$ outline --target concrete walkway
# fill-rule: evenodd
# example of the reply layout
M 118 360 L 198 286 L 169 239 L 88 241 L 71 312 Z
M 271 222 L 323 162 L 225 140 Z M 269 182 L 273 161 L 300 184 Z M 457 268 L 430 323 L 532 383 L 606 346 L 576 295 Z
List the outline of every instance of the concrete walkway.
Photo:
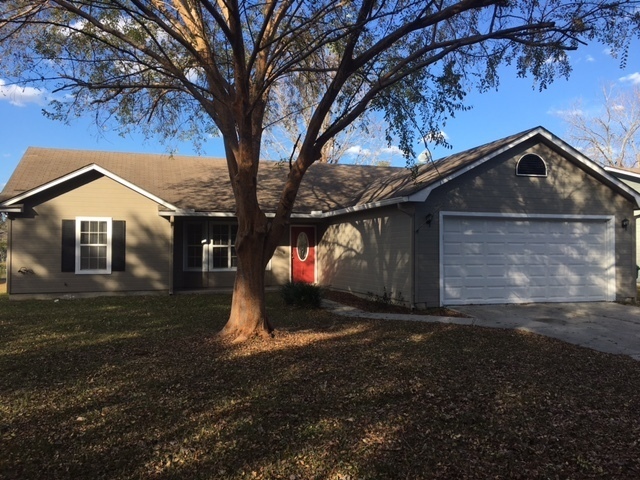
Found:
M 330 301 L 324 300 L 323 305 L 338 315 L 360 318 L 417 321 L 516 329 L 543 335 L 603 352 L 628 355 L 640 362 L 640 307 L 605 302 L 579 303 L 507 305 L 475 305 L 454 307 L 456 310 L 469 316 L 470 318 L 398 314 L 374 313 L 366 312 Z

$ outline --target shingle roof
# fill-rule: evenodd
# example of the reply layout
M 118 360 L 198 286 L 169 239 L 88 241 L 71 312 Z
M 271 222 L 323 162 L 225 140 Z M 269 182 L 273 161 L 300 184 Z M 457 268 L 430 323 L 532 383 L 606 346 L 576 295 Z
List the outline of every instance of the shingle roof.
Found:
M 225 159 L 214 158 L 70 150 L 29 147 L 0 196 L 1 202 L 53 181 L 89 165 L 96 164 L 132 184 L 179 208 L 215 212 L 234 212 L 235 206 Z M 532 129 L 420 166 L 413 172 L 405 168 L 325 164 L 314 164 L 307 172 L 296 200 L 295 213 L 326 212 L 408 196 L 509 145 L 533 131 Z M 260 203 L 266 211 L 273 211 L 288 171 L 288 166 L 274 162 L 262 162 L 259 173 Z
M 225 159 L 145 154 L 136 154 L 40 148 L 29 147 L 0 195 L 1 202 L 48 183 L 91 164 L 95 164 L 148 192 L 180 208 L 202 211 L 234 212 L 235 208 Z M 380 177 L 385 177 L 404 169 L 393 167 L 383 167 L 316 164 L 308 171 L 296 202 L 296 212 L 309 213 L 315 210 L 324 211 L 342 208 L 352 205 L 369 183 Z M 259 175 L 260 201 L 265 209 L 273 208 L 277 202 L 278 194 L 284 184 L 289 167 L 275 162 L 262 162 Z

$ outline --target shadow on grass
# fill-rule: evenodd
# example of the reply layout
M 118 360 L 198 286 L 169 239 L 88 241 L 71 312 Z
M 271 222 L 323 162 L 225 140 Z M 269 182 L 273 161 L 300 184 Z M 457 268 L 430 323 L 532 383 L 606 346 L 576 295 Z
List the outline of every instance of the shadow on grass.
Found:
M 598 353 L 534 335 L 474 327 L 342 319 L 324 311 L 288 309 L 270 297 L 271 312 L 279 327 L 275 340 L 229 345 L 214 339 L 228 315 L 228 297 L 180 296 L 95 299 L 69 302 L 0 302 L 4 318 L 0 323 L 1 478 L 335 478 L 471 478 L 594 477 L 637 478 L 640 465 L 638 402 L 636 393 L 640 385 L 640 367 L 630 359 Z

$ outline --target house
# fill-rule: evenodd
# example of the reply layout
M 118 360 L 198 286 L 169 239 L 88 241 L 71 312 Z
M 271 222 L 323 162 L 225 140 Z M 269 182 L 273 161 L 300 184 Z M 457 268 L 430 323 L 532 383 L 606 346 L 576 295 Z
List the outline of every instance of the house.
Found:
M 542 127 L 538 127 L 418 167 L 414 172 L 403 168 L 316 164 L 309 169 L 298 196 L 288 235 L 283 238 L 266 271 L 266 284 L 273 286 L 297 279 L 359 294 L 386 294 L 417 307 L 456 304 L 585 301 L 611 301 L 635 297 L 636 220 L 633 212 L 640 207 L 640 194 Z M 236 222 L 225 160 L 220 159 L 29 148 L 0 195 L 0 210 L 9 214 L 8 292 L 12 298 L 114 293 L 163 292 L 231 287 L 234 279 Z M 265 161 L 260 167 L 260 201 L 268 213 L 286 176 L 288 165 Z
M 640 168 L 632 169 L 627 169 L 611 167 L 605 167 L 605 170 L 629 186 L 637 192 L 640 192 Z M 637 210 L 633 213 L 636 220 L 636 263 L 638 272 L 637 278 L 637 282 L 640 283 L 640 223 L 638 223 L 636 219 L 640 218 L 640 210 Z

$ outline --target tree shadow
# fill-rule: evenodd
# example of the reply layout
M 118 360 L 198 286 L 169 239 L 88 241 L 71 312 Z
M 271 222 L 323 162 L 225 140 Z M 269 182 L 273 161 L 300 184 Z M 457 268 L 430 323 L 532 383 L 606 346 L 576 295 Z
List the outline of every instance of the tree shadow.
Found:
M 535 472 L 544 476 L 590 476 L 590 466 L 623 475 L 638 466 L 638 448 L 629 445 L 640 428 L 635 412 L 639 406 L 630 392 L 640 386 L 640 373 L 635 362 L 592 352 L 533 335 L 474 327 L 397 322 L 391 327 L 384 322 L 340 319 L 322 311 L 282 310 L 283 329 L 273 340 L 234 345 L 213 340 L 212 335 L 226 318 L 221 311 L 210 324 L 183 316 L 186 310 L 196 317 L 208 310 L 211 299 L 179 297 L 132 298 L 128 306 L 132 314 L 121 311 L 109 330 L 82 320 L 69 320 L 66 329 L 73 332 L 74 325 L 85 330 L 83 341 L 53 340 L 34 350 L 14 348 L 19 338 L 14 337 L 2 365 L 3 403 L 8 410 L 2 438 L 11 440 L 0 464 L 4 478 L 247 478 L 342 478 L 432 478 L 508 476 L 517 470 L 523 478 Z M 33 328 L 42 322 L 47 307 L 30 304 Z M 105 311 L 116 301 L 102 298 L 96 308 Z M 590 451 L 590 465 L 581 465 L 577 457 Z M 94 299 L 69 303 L 70 310 Z M 44 325 L 39 334 L 56 332 Z M 629 446 L 621 457 L 619 444 Z M 137 327 L 125 327 L 126 317 Z M 11 317 L 22 328 L 18 315 Z

